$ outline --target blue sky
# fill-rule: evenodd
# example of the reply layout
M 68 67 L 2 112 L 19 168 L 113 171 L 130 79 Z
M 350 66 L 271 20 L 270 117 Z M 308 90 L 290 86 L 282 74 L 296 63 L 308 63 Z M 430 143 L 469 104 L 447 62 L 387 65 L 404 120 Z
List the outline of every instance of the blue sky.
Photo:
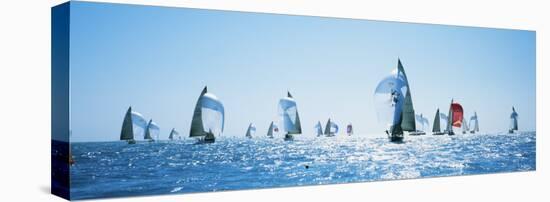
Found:
M 374 90 L 378 82 L 396 67 L 398 56 L 402 61 L 410 83 L 415 111 L 428 117 L 431 123 L 437 107 L 446 113 L 451 97 L 462 104 L 468 117 L 478 111 L 481 131 L 494 132 L 507 130 L 511 109 L 514 105 L 520 116 L 519 122 L 520 130 L 535 130 L 535 32 L 529 31 L 479 28 L 312 17 L 175 8 L 72 2 L 71 19 L 71 115 L 72 141 L 106 141 L 118 139 L 124 114 L 130 105 L 147 118 L 151 118 L 161 126 L 161 138 L 165 140 L 173 126 L 184 136 L 188 135 L 195 102 L 204 86 L 221 99 L 225 107 L 226 118 L 224 135 L 244 136 L 250 121 L 256 125 L 258 136 L 264 136 L 271 121 L 277 119 L 277 102 L 290 90 L 297 102 L 304 135 L 314 135 L 314 126 L 319 120 L 324 124 L 329 117 L 342 127 L 353 122 L 355 135 L 382 136 L 385 129 L 377 120 L 373 97 Z

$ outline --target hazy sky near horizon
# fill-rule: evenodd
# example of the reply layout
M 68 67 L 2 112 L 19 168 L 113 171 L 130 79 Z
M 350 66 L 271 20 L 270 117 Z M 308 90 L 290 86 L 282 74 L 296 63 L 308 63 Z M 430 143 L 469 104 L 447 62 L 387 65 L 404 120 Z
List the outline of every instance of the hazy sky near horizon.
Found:
M 373 95 L 376 85 L 396 67 L 398 56 L 402 61 L 410 84 L 415 111 L 428 117 L 431 125 L 437 107 L 446 114 L 451 98 L 462 104 L 469 118 L 475 110 L 479 117 L 481 131 L 498 132 L 507 130 L 512 106 L 517 108 L 520 130 L 535 130 L 536 119 L 535 98 L 535 32 L 529 31 L 418 24 L 345 19 L 160 7 L 72 2 L 70 58 L 71 72 L 71 141 L 105 141 L 118 140 L 124 115 L 128 106 L 157 122 L 161 129 L 161 139 L 167 139 L 171 128 L 176 128 L 182 136 L 188 137 L 194 106 L 204 85 L 224 103 L 226 118 L 224 136 L 244 136 L 249 123 L 254 123 L 257 129 L 256 136 L 265 136 L 270 122 L 279 120 L 277 108 L 278 101 L 290 90 L 297 102 L 304 135 L 313 136 L 315 124 L 319 121 L 324 125 L 329 117 L 344 129 L 347 123 L 353 123 L 355 135 L 382 136 L 385 126 L 377 121 Z

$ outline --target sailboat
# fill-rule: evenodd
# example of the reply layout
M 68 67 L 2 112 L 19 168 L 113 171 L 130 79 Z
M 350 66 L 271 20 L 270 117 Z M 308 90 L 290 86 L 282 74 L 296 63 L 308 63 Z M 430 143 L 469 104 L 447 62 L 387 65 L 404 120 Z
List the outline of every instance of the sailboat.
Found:
M 175 128 L 172 128 L 171 132 L 170 133 L 168 138 L 170 139 L 168 140 L 173 140 L 177 138 L 180 139 L 181 139 L 181 135 L 180 137 L 179 132 L 176 131 Z
M 338 132 L 338 128 L 339 129 L 337 124 L 331 121 L 331 119 L 329 118 L 326 124 L 324 134 L 325 136 L 329 137 L 336 136 L 334 135 Z
M 386 124 L 387 128 L 386 133 L 391 142 L 396 142 L 402 141 L 404 137 L 404 131 L 415 131 L 416 129 L 413 105 L 411 96 L 410 87 L 403 66 L 398 58 L 398 67 L 388 76 L 379 82 L 374 95 L 379 122 Z
M 224 108 L 222 102 L 213 94 L 208 92 L 206 85 L 200 95 L 197 101 L 193 115 L 190 132 L 190 137 L 199 138 L 199 143 L 211 143 L 215 142 L 216 136 L 223 134 L 224 124 Z
M 147 123 L 144 117 L 139 113 L 135 111 L 133 111 L 131 106 L 130 106 L 127 111 L 124 118 L 121 131 L 120 140 L 127 141 L 128 144 L 135 144 L 136 142 L 135 137 L 139 136 L 144 132 L 147 125 Z
M 319 120 L 318 122 L 315 126 L 314 128 L 316 131 L 317 138 L 318 137 L 323 135 L 323 131 L 322 126 Z
M 283 124 L 283 128 L 285 132 L 285 136 L 284 140 L 287 141 L 294 139 L 293 135 L 300 134 L 302 133 L 301 125 L 299 116 L 295 99 L 293 97 L 288 91 L 287 96 L 279 100 L 279 113 L 282 119 Z
M 435 135 L 441 135 L 445 134 L 441 131 L 440 123 L 442 118 L 441 117 L 440 119 L 441 115 L 439 111 L 439 107 L 436 112 L 436 114 L 434 120 L 432 134 Z
M 470 124 L 469 124 L 471 128 L 469 129 L 471 129 L 470 133 L 473 134 L 477 132 L 479 132 L 479 126 L 478 117 L 476 112 L 474 112 L 474 114 L 470 119 Z M 472 125 L 473 123 L 473 127 Z
M 347 130 L 346 131 L 348 136 L 349 136 L 353 135 L 354 131 L 353 133 L 353 127 L 351 123 L 350 122 L 347 126 Z
M 160 130 L 159 126 L 151 119 L 150 119 L 147 125 L 145 132 L 144 139 L 150 142 L 152 142 L 154 141 L 153 136 L 156 136 L 158 141 L 158 137 Z
M 250 123 L 248 127 L 246 132 L 245 137 L 250 138 L 252 138 L 253 134 L 255 134 L 256 130 L 256 126 L 255 128 L 254 124 Z
M 454 100 L 451 100 L 451 104 L 449 108 L 449 116 L 447 122 L 447 126 L 445 132 L 446 133 L 449 135 L 455 135 L 454 130 L 453 132 L 453 127 L 460 127 L 462 126 L 463 114 L 463 110 L 462 106 L 458 103 L 455 103 Z
M 270 138 L 274 138 L 273 132 L 274 133 L 278 133 L 279 130 L 277 125 L 275 125 L 273 121 L 270 123 L 270 127 L 269 125 L 267 136 Z
M 469 128 L 468 121 L 464 119 L 466 118 L 463 118 L 467 116 L 463 116 L 462 125 L 462 133 L 465 134 L 470 130 Z
M 509 133 L 514 133 L 514 131 L 518 131 L 518 113 L 516 112 L 514 107 L 512 107 L 513 112 L 511 113 L 510 118 L 511 119 Z
M 418 129 L 408 134 L 411 135 L 426 135 L 425 129 L 428 127 L 429 127 L 429 122 L 427 118 L 423 117 L 423 114 L 416 114 L 415 117 L 417 123 L 421 126 L 421 130 L 418 130 Z

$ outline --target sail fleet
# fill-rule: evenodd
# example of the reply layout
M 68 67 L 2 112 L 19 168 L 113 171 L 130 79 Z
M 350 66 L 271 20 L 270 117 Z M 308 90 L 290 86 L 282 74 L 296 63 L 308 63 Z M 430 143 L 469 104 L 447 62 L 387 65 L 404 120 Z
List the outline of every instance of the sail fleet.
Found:
M 375 89 L 374 96 L 378 121 L 386 127 L 385 132 L 389 140 L 393 142 L 402 142 L 406 134 L 411 135 L 426 135 L 429 125 L 429 120 L 422 113 L 415 114 L 410 84 L 400 59 L 398 59 L 396 68 L 387 76 L 380 81 Z M 205 86 L 199 96 L 194 109 L 189 133 L 189 137 L 198 139 L 198 143 L 212 143 L 223 134 L 225 119 L 225 112 L 223 102 Z M 455 130 L 460 129 L 463 134 L 479 132 L 479 124 L 477 112 L 468 119 L 465 115 L 461 104 L 452 99 L 449 106 L 448 114 L 442 113 L 437 107 L 432 126 L 432 135 L 456 135 Z M 135 112 L 130 105 L 124 117 L 120 136 L 120 140 L 125 141 L 129 144 L 136 144 L 136 138 L 142 136 L 145 141 L 152 142 L 159 139 L 160 129 L 159 125 L 152 120 L 146 121 L 143 115 L 136 111 Z M 297 102 L 289 91 L 286 96 L 279 100 L 278 109 L 282 133 L 285 141 L 293 141 L 295 135 L 302 134 L 302 129 Z M 320 120 L 315 124 L 314 129 L 316 137 L 334 137 L 339 131 L 339 125 L 330 118 L 325 124 L 324 131 Z M 513 106 L 510 118 L 509 134 L 518 130 L 518 114 Z M 267 134 L 267 138 L 274 138 L 279 132 L 279 127 L 274 120 L 270 122 Z M 256 133 L 256 126 L 250 122 L 244 137 L 254 138 Z M 168 140 L 181 139 L 179 132 L 173 127 L 169 134 Z M 349 137 L 354 134 L 353 126 L 350 122 L 346 127 L 346 133 Z

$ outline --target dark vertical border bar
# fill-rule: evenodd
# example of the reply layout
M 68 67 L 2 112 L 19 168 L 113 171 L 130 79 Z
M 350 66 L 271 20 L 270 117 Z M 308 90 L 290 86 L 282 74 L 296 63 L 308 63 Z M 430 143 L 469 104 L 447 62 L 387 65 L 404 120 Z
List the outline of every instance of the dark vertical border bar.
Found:
M 69 122 L 69 67 L 70 69 L 69 60 L 70 54 L 69 50 L 70 46 L 70 2 L 69 2 L 51 8 L 51 139 L 51 193 L 60 197 L 70 200 L 70 168 L 69 159 L 70 155 Z

